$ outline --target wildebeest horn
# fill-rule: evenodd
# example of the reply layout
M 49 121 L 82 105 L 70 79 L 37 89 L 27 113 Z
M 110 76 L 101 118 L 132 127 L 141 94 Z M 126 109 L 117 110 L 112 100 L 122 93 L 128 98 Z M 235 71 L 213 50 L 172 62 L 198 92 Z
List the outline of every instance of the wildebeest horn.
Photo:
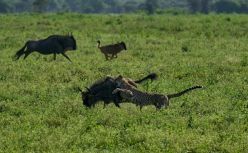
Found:
M 90 92 L 90 89 L 87 87 L 85 87 L 88 92 Z
M 81 93 L 83 92 L 81 88 L 79 86 L 78 89 Z

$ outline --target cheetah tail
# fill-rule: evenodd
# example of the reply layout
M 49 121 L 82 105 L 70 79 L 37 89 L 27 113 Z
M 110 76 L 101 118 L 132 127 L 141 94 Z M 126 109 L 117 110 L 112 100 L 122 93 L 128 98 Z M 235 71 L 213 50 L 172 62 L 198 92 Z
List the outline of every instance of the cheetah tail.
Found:
M 172 94 L 167 95 L 167 96 L 169 99 L 173 98 L 178 97 L 192 90 L 199 88 L 204 88 L 201 86 L 194 86 L 192 87 L 191 87 L 180 92 Z
M 142 83 L 144 81 L 149 80 L 147 79 L 156 80 L 158 76 L 157 75 L 156 73 L 150 73 L 150 74 L 141 79 L 134 81 L 136 83 Z

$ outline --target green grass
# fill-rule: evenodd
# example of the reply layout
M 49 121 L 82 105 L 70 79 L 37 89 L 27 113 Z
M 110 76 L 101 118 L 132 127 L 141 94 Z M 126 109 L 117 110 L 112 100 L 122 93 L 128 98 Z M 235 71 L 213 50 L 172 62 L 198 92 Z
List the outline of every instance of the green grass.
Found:
M 248 152 L 248 51 L 248 15 L 210 15 L 180 16 L 158 15 L 153 16 L 133 15 L 91 15 L 69 14 L 23 14 L 21 15 L 0 15 L 0 152 L 231 152 Z M 103 109 L 103 103 L 99 103 L 94 109 L 87 109 L 83 107 L 80 95 L 75 88 L 88 86 L 98 79 L 107 75 L 116 76 L 120 74 L 135 79 L 141 77 L 151 72 L 156 72 L 160 76 L 157 81 L 145 83 L 139 86 L 139 89 L 150 92 L 167 93 L 173 93 L 194 85 L 204 85 L 203 89 L 194 91 L 179 98 L 172 99 L 169 108 L 158 111 L 152 106 L 144 107 L 142 111 L 132 104 L 121 104 L 121 109 L 117 108 L 112 104 Z M 78 51 L 68 52 L 68 56 L 72 59 L 73 63 L 68 62 L 65 58 L 60 55 L 53 62 L 53 55 L 45 56 L 35 53 L 31 54 L 26 60 L 12 61 L 12 57 L 24 44 L 28 39 L 41 39 L 53 34 L 66 34 L 72 31 L 78 43 Z M 118 41 L 126 42 L 128 50 L 120 53 L 117 59 L 107 62 L 96 46 L 98 38 L 105 44 L 114 43 Z

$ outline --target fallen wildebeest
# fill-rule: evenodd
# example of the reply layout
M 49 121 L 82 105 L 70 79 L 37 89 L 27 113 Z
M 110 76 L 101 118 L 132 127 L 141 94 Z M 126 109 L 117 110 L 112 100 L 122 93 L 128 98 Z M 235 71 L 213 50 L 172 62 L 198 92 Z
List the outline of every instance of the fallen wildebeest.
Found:
M 79 91 L 81 92 L 83 104 L 84 105 L 87 107 L 91 107 L 95 105 L 98 101 L 103 101 L 104 103 L 104 107 L 108 104 L 112 102 L 114 102 L 115 106 L 120 107 L 119 104 L 120 102 L 121 104 L 122 99 L 119 93 L 115 94 L 112 94 L 113 90 L 115 90 L 117 87 L 117 83 L 116 85 L 115 80 L 116 78 L 108 76 L 104 78 L 96 81 L 95 83 L 88 88 L 86 88 L 86 91 L 82 91 L 79 87 Z M 152 73 L 139 80 L 133 81 L 136 83 L 141 83 L 146 80 L 148 79 L 155 80 L 157 77 L 158 76 L 154 73 Z M 130 79 L 126 78 L 128 79 L 126 80 L 132 80 Z
M 35 40 L 30 40 L 25 43 L 24 47 L 19 50 L 15 55 L 16 60 L 18 60 L 22 55 L 26 55 L 24 57 L 24 59 L 26 59 L 28 55 L 35 51 L 45 55 L 50 54 L 54 54 L 54 61 L 56 58 L 56 54 L 61 54 L 70 61 L 71 61 L 69 57 L 65 54 L 66 51 L 71 50 L 76 50 L 77 47 L 76 42 L 76 41 L 71 33 L 70 35 L 65 36 L 59 35 L 52 35 L 45 39 L 34 41 Z

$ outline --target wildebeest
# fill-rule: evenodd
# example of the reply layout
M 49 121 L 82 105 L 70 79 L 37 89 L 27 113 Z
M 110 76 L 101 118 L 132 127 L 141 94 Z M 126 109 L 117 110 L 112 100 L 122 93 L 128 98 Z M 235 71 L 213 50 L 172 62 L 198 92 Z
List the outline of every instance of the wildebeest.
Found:
M 81 92 L 83 104 L 84 106 L 89 107 L 95 106 L 95 104 L 99 101 L 104 101 L 104 107 L 108 104 L 112 102 L 118 107 L 121 107 L 119 106 L 120 100 L 121 100 L 117 94 L 112 94 L 112 92 L 110 92 L 116 88 L 116 85 L 114 81 L 114 78 L 108 76 L 104 78 L 99 80 L 98 80 L 94 83 L 88 88 L 86 86 L 86 91 L 81 91 L 83 90 L 79 89 Z
M 111 60 L 112 59 L 115 58 L 113 57 L 117 58 L 117 54 L 123 50 L 127 50 L 126 45 L 123 41 L 119 43 L 109 45 L 101 46 L 99 39 L 97 42 L 98 43 L 98 47 L 100 50 L 105 56 L 106 60 L 108 60 L 109 58 L 109 56 Z M 111 55 L 111 58 L 110 56 L 109 55 Z
M 66 51 L 71 50 L 76 50 L 77 48 L 76 41 L 73 36 L 74 35 L 70 34 L 65 36 L 59 35 L 52 35 L 48 37 L 45 39 L 34 41 L 35 40 L 30 40 L 26 42 L 23 48 L 16 52 L 15 57 L 17 61 L 22 55 L 25 55 L 24 58 L 25 59 L 33 52 L 35 51 L 45 55 L 52 54 L 54 54 L 54 61 L 56 58 L 56 54 L 61 54 L 70 61 L 71 61 L 69 57 L 65 54 Z
M 121 104 L 122 99 L 119 94 L 120 93 L 114 94 L 111 93 L 117 88 L 117 85 L 115 81 L 116 78 L 108 76 L 106 77 L 96 81 L 95 83 L 88 88 L 86 88 L 86 91 L 82 91 L 79 87 L 79 90 L 81 93 L 83 104 L 83 105 L 87 107 L 91 107 L 95 105 L 97 102 L 102 101 L 104 102 L 104 107 L 108 104 L 112 102 L 114 102 L 115 106 L 120 107 L 119 104 L 120 102 Z M 133 81 L 136 83 L 141 83 L 146 80 L 149 79 L 154 80 L 157 78 L 157 74 L 153 73 L 152 73 L 139 80 Z M 127 78 L 127 80 L 131 80 L 129 79 Z

